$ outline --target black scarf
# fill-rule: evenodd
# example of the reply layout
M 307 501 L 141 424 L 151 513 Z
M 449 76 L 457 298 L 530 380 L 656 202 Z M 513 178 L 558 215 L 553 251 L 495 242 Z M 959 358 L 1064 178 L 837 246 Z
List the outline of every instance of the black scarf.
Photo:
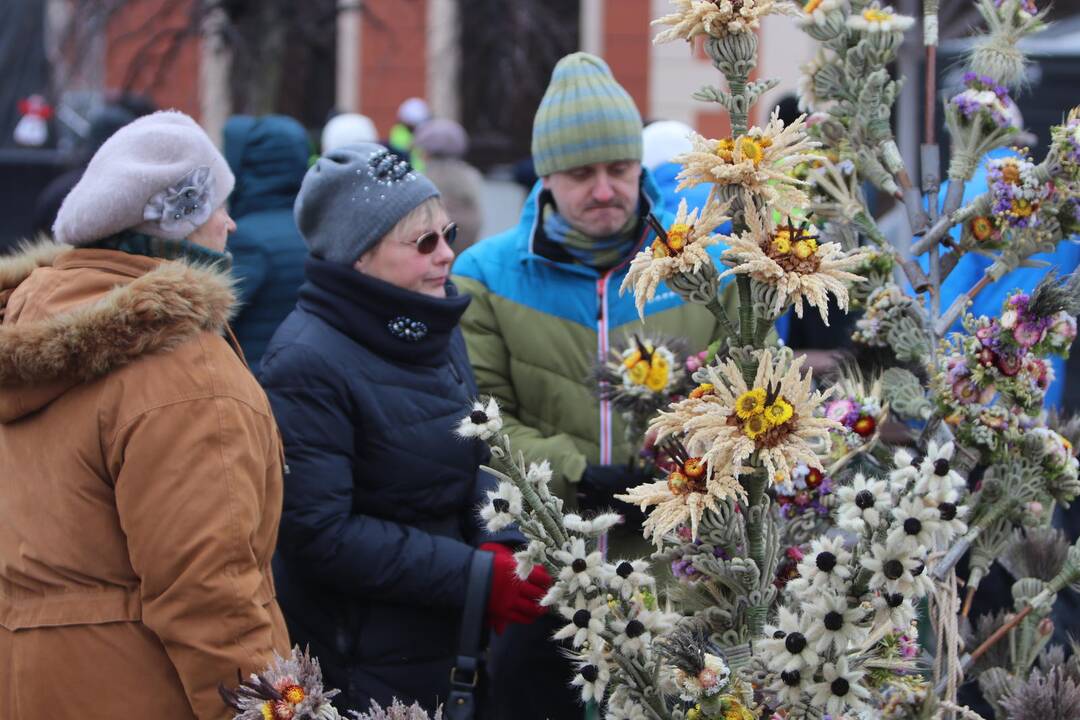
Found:
M 351 267 L 309 257 L 305 264 L 306 283 L 300 288 L 298 306 L 316 315 L 339 331 L 379 355 L 398 362 L 436 366 L 446 361 L 450 339 L 471 299 L 458 293 L 453 284 L 447 283 L 447 298 L 438 298 L 410 291 L 361 273 Z

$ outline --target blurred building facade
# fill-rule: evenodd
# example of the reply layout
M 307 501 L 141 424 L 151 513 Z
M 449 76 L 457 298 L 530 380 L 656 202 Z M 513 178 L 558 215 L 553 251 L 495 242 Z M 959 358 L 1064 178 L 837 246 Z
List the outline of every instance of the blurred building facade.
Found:
M 217 131 L 231 112 L 244 110 L 230 107 L 229 81 L 231 52 L 219 32 L 223 10 L 207 9 L 201 0 L 129 0 L 98 20 L 87 18 L 88 27 L 70 14 L 79 10 L 66 0 L 42 0 L 48 17 L 47 28 L 54 66 L 63 64 L 65 37 L 74 22 L 81 24 L 81 44 L 63 75 L 69 86 L 87 90 L 110 88 L 148 94 L 159 107 L 174 107 L 195 116 L 211 131 Z M 462 121 L 461 86 L 486 81 L 473 66 L 463 76 L 462 45 L 481 37 L 486 19 L 475 4 L 462 0 L 337 0 L 333 63 L 333 109 L 369 115 L 383 133 L 393 124 L 399 102 L 411 96 L 427 97 L 436 115 Z M 668 11 L 668 0 L 582 0 L 564 5 L 577 9 L 558 18 L 566 38 L 577 37 L 576 47 L 604 57 L 637 102 L 644 118 L 680 119 L 703 132 L 722 132 L 722 113 L 687 98 L 704 84 L 716 84 L 720 78 L 701 50 L 679 42 L 653 47 L 651 39 L 658 31 L 649 22 Z M 757 73 L 782 79 L 774 95 L 793 89 L 799 65 L 810 57 L 810 42 L 787 18 L 768 18 L 760 31 L 762 60 Z M 758 107 L 773 106 L 767 97 Z

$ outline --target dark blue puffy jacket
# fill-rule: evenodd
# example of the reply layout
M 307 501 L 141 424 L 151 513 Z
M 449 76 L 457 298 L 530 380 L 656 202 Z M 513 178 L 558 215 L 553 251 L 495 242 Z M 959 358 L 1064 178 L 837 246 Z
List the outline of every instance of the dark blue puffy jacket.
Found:
M 482 442 L 458 439 L 452 430 L 467 413 L 477 391 L 457 322 L 470 299 L 458 295 L 438 300 L 406 291 L 342 266 L 311 258 L 297 306 L 276 333 L 264 358 L 261 377 L 283 435 L 288 467 L 281 529 L 274 569 L 278 595 L 294 643 L 308 644 L 320 660 L 329 686 L 342 689 L 341 708 L 366 710 L 372 698 L 385 706 L 394 696 L 408 704 L 417 701 L 430 710 L 446 699 L 474 546 L 486 541 L 519 539 L 516 533 L 495 538 L 481 533 L 476 508 L 486 490 L 494 488 L 494 479 L 477 469 L 489 456 Z M 413 343 L 395 336 L 387 326 L 398 317 L 424 322 L 427 335 Z
M 241 308 L 232 326 L 252 370 L 257 373 L 262 355 L 276 328 L 295 306 L 298 290 L 303 281 L 303 262 L 308 252 L 293 219 L 293 204 L 306 171 L 310 145 L 305 129 L 294 119 L 277 114 L 262 117 L 234 116 L 225 124 L 225 155 L 236 178 L 236 184 L 229 202 L 230 213 L 237 224 L 237 231 L 229 238 L 228 247 L 233 256 L 233 274 L 237 278 Z

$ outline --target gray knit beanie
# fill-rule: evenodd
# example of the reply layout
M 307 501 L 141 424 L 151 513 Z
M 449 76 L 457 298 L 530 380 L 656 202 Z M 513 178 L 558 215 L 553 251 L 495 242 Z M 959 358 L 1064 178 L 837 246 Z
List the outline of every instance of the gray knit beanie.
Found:
M 106 140 L 91 159 L 82 177 L 63 201 L 53 227 L 53 235 L 57 241 L 74 245 L 83 245 L 129 229 L 160 238 L 175 240 L 184 239 L 208 220 L 213 211 L 224 203 L 234 186 L 234 177 L 226 161 L 200 126 L 189 116 L 177 111 L 162 111 L 141 117 L 123 127 Z
M 362 143 L 336 149 L 323 155 L 306 173 L 294 206 L 296 224 L 312 254 L 329 262 L 351 265 L 364 253 L 376 245 L 400 220 L 426 200 L 440 193 L 426 177 L 414 171 L 408 163 L 378 144 Z

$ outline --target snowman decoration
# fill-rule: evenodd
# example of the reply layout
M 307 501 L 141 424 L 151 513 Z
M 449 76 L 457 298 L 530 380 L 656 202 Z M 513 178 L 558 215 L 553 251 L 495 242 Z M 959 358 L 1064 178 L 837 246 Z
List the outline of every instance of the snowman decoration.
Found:
M 48 126 L 47 121 L 53 116 L 53 110 L 42 95 L 35 94 L 18 102 L 18 110 L 22 116 L 14 128 L 14 139 L 17 144 L 30 147 L 42 147 L 48 139 Z

